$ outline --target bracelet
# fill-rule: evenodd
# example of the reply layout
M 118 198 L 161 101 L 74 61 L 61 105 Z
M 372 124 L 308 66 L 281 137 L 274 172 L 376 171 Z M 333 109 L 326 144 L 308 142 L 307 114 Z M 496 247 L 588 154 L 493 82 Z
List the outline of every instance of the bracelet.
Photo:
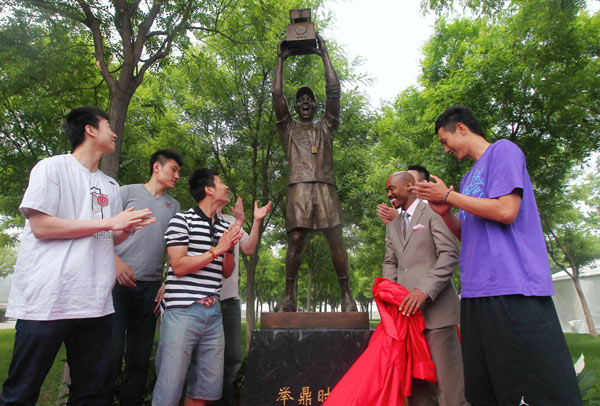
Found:
M 130 236 L 134 234 L 135 234 L 135 230 L 131 230 L 123 229 L 124 230 L 122 231 Z
M 446 195 L 445 196 L 444 201 L 445 205 L 447 203 L 447 199 L 450 193 L 451 192 L 453 191 L 449 189 Z
M 209 252 L 212 256 L 213 260 L 214 259 L 219 256 L 215 251 L 213 247 L 211 247 L 210 249 L 209 247 Z

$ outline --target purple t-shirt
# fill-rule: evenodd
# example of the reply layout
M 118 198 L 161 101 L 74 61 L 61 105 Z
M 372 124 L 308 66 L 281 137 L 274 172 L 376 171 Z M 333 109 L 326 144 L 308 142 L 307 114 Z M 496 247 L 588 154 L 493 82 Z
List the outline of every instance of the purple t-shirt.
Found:
M 509 194 L 516 189 L 522 189 L 522 198 L 518 216 L 512 224 L 507 225 L 471 214 L 463 210 L 459 210 L 458 217 L 461 221 L 462 242 L 460 260 L 461 284 L 461 297 L 466 298 L 519 294 L 527 296 L 549 296 L 554 294 L 550 268 L 540 219 L 523 152 L 511 141 L 503 139 L 492 144 L 474 165 L 461 181 L 461 194 L 481 198 L 497 198 Z

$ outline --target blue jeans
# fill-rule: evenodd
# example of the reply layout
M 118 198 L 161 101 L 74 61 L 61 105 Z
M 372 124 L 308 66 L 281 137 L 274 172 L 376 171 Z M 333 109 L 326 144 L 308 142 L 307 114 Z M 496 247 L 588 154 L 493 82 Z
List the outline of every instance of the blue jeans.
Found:
M 45 321 L 17 320 L 14 348 L 8 375 L 0 395 L 0 405 L 35 405 L 39 396 L 41 386 L 52 365 L 63 342 L 65 343 L 68 364 L 70 368 L 71 382 L 68 405 L 103 405 L 105 397 L 105 384 L 109 367 L 110 341 L 113 318 L 113 314 L 96 318 Z
M 152 405 L 157 406 L 178 406 L 187 375 L 187 396 L 194 399 L 215 400 L 221 397 L 222 391 L 224 348 L 224 339 L 220 306 L 218 302 L 209 308 L 199 303 L 194 303 L 186 308 L 168 309 L 163 315 L 156 358 L 157 381 L 154 388 Z
M 213 406 L 235 406 L 235 390 L 234 383 L 242 363 L 241 333 L 241 316 L 240 299 L 231 298 L 221 301 L 221 308 L 225 340 L 224 372 L 223 383 L 223 393 L 221 399 L 213 403 Z
M 137 406 L 141 404 L 145 390 L 149 367 L 149 360 L 152 350 L 156 326 L 156 317 L 153 312 L 155 305 L 154 300 L 162 282 L 159 281 L 136 281 L 136 288 L 127 288 L 116 283 L 112 292 L 115 314 L 112 338 L 111 362 L 109 380 L 107 387 L 107 405 L 112 405 L 115 391 L 115 381 L 121 373 L 123 365 L 123 356 L 125 352 L 125 368 L 122 375 L 122 381 L 120 389 L 120 405 L 125 406 Z

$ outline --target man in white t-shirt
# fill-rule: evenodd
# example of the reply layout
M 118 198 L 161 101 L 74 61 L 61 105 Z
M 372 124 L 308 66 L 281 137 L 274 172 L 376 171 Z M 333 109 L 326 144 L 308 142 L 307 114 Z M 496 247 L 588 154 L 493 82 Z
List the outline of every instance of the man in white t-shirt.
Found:
M 118 183 L 98 170 L 98 163 L 103 154 L 114 152 L 116 136 L 111 129 L 108 114 L 96 107 L 82 107 L 72 110 L 66 117 L 65 129 L 72 148 L 72 154 L 59 155 L 42 160 L 32 169 L 28 186 L 19 209 L 26 219 L 23 236 L 18 255 L 6 315 L 17 319 L 14 349 L 8 375 L 0 395 L 0 405 L 36 405 L 40 389 L 61 345 L 65 344 L 72 383 L 70 387 L 69 404 L 102 405 L 103 391 L 109 364 L 110 342 L 114 310 L 111 295 L 115 272 L 114 247 L 141 228 L 155 221 L 149 210 L 122 210 Z
M 242 362 L 241 333 L 241 313 L 239 293 L 239 254 L 240 248 L 247 255 L 251 255 L 255 251 L 262 221 L 272 207 L 272 201 L 259 209 L 257 202 L 254 203 L 253 222 L 250 234 L 244 233 L 240 241 L 234 248 L 234 269 L 232 274 L 229 278 L 223 279 L 220 296 L 223 325 L 225 339 L 224 360 L 223 392 L 221 399 L 213 402 L 213 406 L 235 406 L 235 389 L 234 384 Z M 222 217 L 230 223 L 242 227 L 245 220 L 242 198 L 239 197 L 232 211 L 233 216 L 221 213 L 222 207 L 217 210 L 217 215 Z

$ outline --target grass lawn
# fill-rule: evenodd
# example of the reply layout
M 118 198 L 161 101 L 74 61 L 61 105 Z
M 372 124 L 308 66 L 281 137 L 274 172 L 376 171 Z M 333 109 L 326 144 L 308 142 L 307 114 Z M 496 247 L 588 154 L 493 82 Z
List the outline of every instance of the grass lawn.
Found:
M 573 360 L 577 360 L 583 351 L 585 358 L 586 369 L 592 369 L 595 376 L 595 382 L 594 387 L 588 396 L 600 398 L 600 339 L 594 339 L 588 335 L 572 334 L 564 334 Z M 48 375 L 43 385 L 37 406 L 53 406 L 56 404 L 64 363 L 66 359 L 65 351 L 63 346 L 60 351 L 51 370 Z M 7 330 L 0 330 L 0 382 L 3 382 L 6 378 L 13 350 L 15 329 L 9 329 Z M 245 344 L 245 321 L 242 324 L 242 344 L 244 359 L 247 355 Z M 371 328 L 375 328 L 379 324 L 379 320 L 370 322 Z
M 52 367 L 41 389 L 40 396 L 36 406 L 55 406 L 58 396 L 58 392 L 61 381 L 64 363 L 66 362 L 66 356 L 64 344 L 60 350 Z M 13 350 L 15 331 L 14 329 L 9 329 L 5 330 L 0 330 L 0 382 L 4 382 L 7 376 Z
M 594 373 L 595 378 L 594 385 L 587 397 L 600 400 L 600 339 L 595 339 L 588 335 L 580 334 L 572 334 L 566 333 L 565 337 L 573 360 L 576 361 L 583 352 L 585 360 L 585 369 L 591 369 Z

